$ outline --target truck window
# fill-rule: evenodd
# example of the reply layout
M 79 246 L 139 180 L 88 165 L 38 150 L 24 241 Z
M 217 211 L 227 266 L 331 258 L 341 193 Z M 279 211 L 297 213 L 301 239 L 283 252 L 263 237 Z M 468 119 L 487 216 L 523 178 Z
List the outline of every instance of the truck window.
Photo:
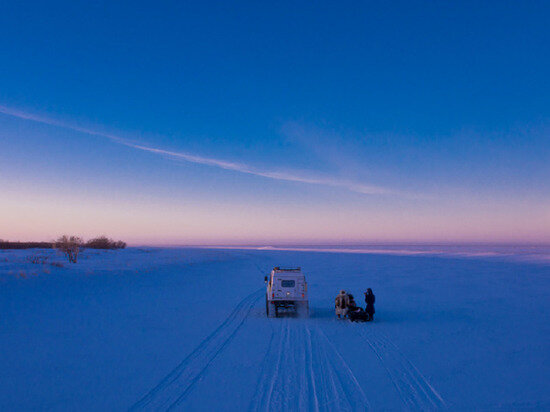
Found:
M 281 286 L 286 288 L 290 288 L 295 287 L 295 280 L 282 280 L 281 282 Z

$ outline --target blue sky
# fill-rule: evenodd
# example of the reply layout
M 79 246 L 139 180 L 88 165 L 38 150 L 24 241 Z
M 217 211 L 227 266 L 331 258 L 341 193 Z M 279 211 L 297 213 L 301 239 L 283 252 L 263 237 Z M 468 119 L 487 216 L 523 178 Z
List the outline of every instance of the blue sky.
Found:
M 388 2 L 281 2 L 270 4 L 259 2 L 126 2 L 14 2 L 0 6 L 0 188 L 0 238 L 48 238 L 67 232 L 90 236 L 103 233 L 123 237 L 134 243 L 183 243 L 437 241 L 550 242 L 550 49 L 550 5 L 546 2 Z

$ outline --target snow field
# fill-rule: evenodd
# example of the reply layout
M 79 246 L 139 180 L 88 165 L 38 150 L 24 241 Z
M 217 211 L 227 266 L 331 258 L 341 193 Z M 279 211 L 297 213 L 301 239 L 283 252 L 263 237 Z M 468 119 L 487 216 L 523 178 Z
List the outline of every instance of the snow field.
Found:
M 131 248 L 121 252 L 87 252 L 78 265 L 48 266 L 46 270 L 25 260 L 31 251 L 0 252 L 0 400 L 0 410 L 235 410 L 265 411 L 290 410 L 334 411 L 381 410 L 546 410 L 550 408 L 550 328 L 547 322 L 550 266 L 544 264 L 474 258 L 378 255 L 261 250 L 154 249 Z M 263 276 L 274 266 L 302 266 L 309 283 L 311 317 L 305 320 L 288 316 L 277 319 L 266 319 Z M 357 324 L 334 319 L 333 298 L 342 287 L 353 294 L 361 305 L 364 288 L 372 287 L 377 297 L 375 323 Z M 52 251 L 40 251 L 54 260 L 62 260 Z M 37 274 L 20 277 L 20 271 Z

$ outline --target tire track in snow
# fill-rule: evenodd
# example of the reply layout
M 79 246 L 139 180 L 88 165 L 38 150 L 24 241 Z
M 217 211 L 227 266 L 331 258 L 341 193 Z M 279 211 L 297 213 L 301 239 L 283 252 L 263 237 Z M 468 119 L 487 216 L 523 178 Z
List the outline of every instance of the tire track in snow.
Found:
M 347 411 L 361 411 L 369 409 L 368 401 L 355 376 L 345 361 L 323 332 L 316 328 L 310 328 L 307 321 L 295 319 L 278 319 L 271 322 L 280 324 L 279 328 L 271 329 L 276 336 L 269 343 L 257 386 L 249 410 L 253 412 L 264 411 L 295 410 L 328 411 L 338 410 Z
M 311 347 L 307 342 L 306 331 L 302 321 L 296 319 L 283 318 L 269 321 L 279 326 L 273 328 L 273 340 L 268 346 L 266 355 L 261 371 L 258 384 L 250 405 L 249 410 L 254 412 L 263 411 L 296 410 L 307 410 L 318 411 L 317 405 L 318 403 L 313 372 L 313 361 Z
M 245 321 L 254 305 L 264 294 L 264 289 L 262 288 L 245 297 L 219 327 L 207 337 L 175 368 L 139 401 L 130 408 L 130 410 L 169 410 L 176 407 L 185 399 L 216 357 L 221 353 L 233 338 Z
M 262 409 L 261 406 L 270 404 L 274 383 L 278 375 L 278 368 L 281 362 L 280 358 L 282 355 L 282 348 L 281 344 L 284 339 L 282 336 L 285 330 L 282 323 L 279 332 L 279 342 L 276 353 L 274 350 L 275 330 L 271 322 L 271 334 L 266 353 L 262 362 L 262 365 L 260 373 L 260 378 L 257 384 L 256 389 L 249 408 L 250 411 L 258 411 Z
M 399 349 L 396 345 L 383 334 L 377 331 L 367 331 L 361 330 L 360 333 L 386 370 L 402 401 L 409 410 L 434 410 L 443 409 L 447 407 L 446 403 L 437 391 L 414 365 Z
M 313 391 L 312 395 L 313 401 L 313 408 L 315 411 L 319 411 L 319 400 L 318 395 L 317 384 L 315 379 L 315 375 L 313 366 L 314 362 L 313 351 L 313 344 L 310 331 L 307 328 L 307 339 L 306 346 L 307 344 L 306 357 L 306 364 L 308 367 L 308 374 L 309 382 Z
M 346 411 L 365 411 L 371 409 L 368 400 L 362 388 L 351 369 L 337 349 L 324 333 L 320 329 L 308 330 L 311 335 L 317 358 L 316 364 L 320 365 L 320 385 L 319 392 L 325 394 L 325 402 L 318 406 L 320 411 L 331 411 L 335 410 Z

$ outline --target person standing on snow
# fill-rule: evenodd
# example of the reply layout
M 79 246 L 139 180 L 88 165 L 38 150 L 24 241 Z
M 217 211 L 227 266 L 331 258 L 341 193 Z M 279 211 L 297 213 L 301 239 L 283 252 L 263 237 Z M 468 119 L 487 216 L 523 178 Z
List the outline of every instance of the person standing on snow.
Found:
M 343 290 L 342 289 L 335 299 L 335 312 L 337 317 L 339 318 L 344 317 L 346 316 L 349 304 L 349 298 L 345 291 Z
M 375 302 L 375 296 L 373 293 L 371 288 L 368 288 L 366 292 L 365 293 L 365 299 L 366 307 L 365 311 L 367 312 L 368 316 L 368 320 L 372 320 L 375 312 L 374 304 Z

